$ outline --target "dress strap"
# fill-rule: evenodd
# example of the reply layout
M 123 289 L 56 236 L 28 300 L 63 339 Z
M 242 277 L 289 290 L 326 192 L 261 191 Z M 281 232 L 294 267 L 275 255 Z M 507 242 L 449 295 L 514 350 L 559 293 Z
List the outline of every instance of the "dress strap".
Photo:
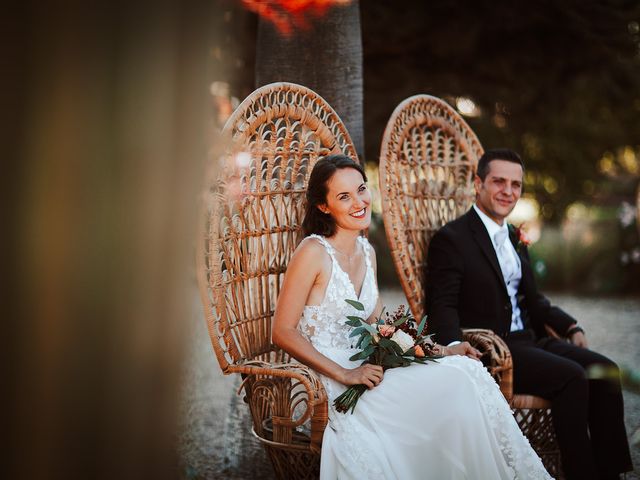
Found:
M 367 238 L 363 236 L 359 236 L 358 241 L 362 244 L 365 260 L 366 266 L 367 268 L 371 268 L 371 261 L 370 254 L 371 246 Z
M 337 261 L 334 256 L 334 249 L 331 245 L 323 236 L 316 234 L 312 234 L 306 237 L 307 238 L 314 238 L 318 240 L 325 248 L 333 261 Z

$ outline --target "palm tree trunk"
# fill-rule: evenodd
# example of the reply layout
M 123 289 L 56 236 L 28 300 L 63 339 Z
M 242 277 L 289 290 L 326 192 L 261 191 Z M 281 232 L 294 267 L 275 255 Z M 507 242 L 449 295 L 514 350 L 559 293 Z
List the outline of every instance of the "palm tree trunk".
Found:
M 358 153 L 362 157 L 364 153 L 362 51 L 359 2 L 355 0 L 347 5 L 329 8 L 322 17 L 312 21 L 309 28 L 296 30 L 291 36 L 284 36 L 267 20 L 260 18 L 258 28 L 255 75 L 256 81 L 256 88 L 272 82 L 287 81 L 300 84 L 310 88 L 322 96 L 336 111 L 348 129 Z

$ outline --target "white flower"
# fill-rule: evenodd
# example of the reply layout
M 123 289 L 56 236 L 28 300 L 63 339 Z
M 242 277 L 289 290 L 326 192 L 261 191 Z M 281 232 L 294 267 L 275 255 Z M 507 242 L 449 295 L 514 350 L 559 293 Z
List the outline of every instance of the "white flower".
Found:
M 401 330 L 397 330 L 390 339 L 395 342 L 399 345 L 403 352 L 403 353 L 410 349 L 410 348 L 414 346 L 414 342 L 412 337 L 408 334 Z

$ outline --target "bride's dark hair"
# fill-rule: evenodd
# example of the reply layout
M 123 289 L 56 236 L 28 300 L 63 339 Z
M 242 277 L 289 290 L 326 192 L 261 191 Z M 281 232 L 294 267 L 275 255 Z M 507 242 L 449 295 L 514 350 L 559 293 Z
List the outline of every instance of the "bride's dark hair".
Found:
M 331 215 L 322 212 L 318 207 L 319 205 L 326 204 L 328 189 L 328 182 L 338 169 L 352 168 L 360 172 L 365 182 L 367 181 L 367 177 L 363 168 L 360 164 L 344 154 L 335 154 L 324 157 L 317 162 L 312 171 L 309 180 L 306 196 L 307 204 L 304 219 L 302 225 L 304 236 L 315 234 L 326 236 L 330 236 L 334 234 L 336 229 L 335 221 Z

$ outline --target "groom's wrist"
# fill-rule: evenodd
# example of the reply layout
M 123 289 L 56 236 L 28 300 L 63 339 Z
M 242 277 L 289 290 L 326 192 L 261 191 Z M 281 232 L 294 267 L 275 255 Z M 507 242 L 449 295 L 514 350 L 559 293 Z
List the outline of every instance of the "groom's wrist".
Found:
M 575 323 L 573 326 L 569 328 L 565 334 L 565 338 L 570 338 L 575 334 L 579 332 L 584 333 L 584 329 L 579 326 Z

